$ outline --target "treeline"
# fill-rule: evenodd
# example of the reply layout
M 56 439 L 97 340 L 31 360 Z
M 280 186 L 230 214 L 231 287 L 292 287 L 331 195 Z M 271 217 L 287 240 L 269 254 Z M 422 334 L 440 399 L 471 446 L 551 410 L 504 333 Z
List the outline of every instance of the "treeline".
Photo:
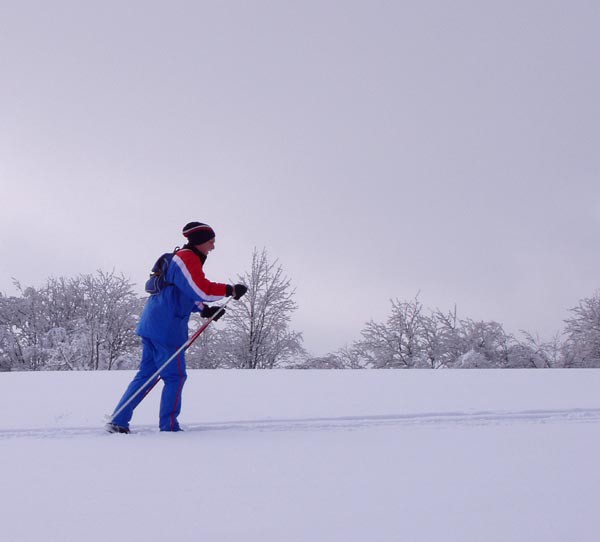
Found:
M 249 286 L 248 293 L 239 302 L 228 305 L 226 317 L 208 328 L 187 353 L 188 367 L 193 368 L 244 368 L 255 369 L 276 368 L 399 369 L 422 368 L 529 368 L 600 367 L 600 293 L 582 300 L 571 311 L 572 317 L 566 321 L 564 332 L 546 343 L 525 332 L 520 340 L 506 332 L 500 323 L 459 318 L 456 311 L 445 312 L 426 309 L 418 299 L 392 302 L 390 315 L 385 322 L 367 322 L 356 342 L 324 357 L 312 357 L 304 350 L 302 334 L 290 329 L 291 316 L 297 307 L 291 282 L 277 261 L 269 261 L 266 251 L 254 250 L 250 270 L 237 278 Z M 39 289 L 17 285 L 19 296 L 0 295 L 0 371 L 71 370 L 103 370 L 136 368 L 142 348 L 135 331 L 145 300 L 135 295 L 133 284 L 121 275 L 99 271 L 94 275 L 83 274 L 73 278 L 50 279 Z M 201 325 L 200 317 L 192 316 L 191 328 Z
M 351 345 L 322 358 L 307 360 L 307 366 L 337 368 L 383 368 L 388 369 L 437 368 L 582 368 L 600 367 L 600 294 L 581 300 L 578 306 L 571 309 L 572 317 L 566 321 L 563 333 L 548 341 L 543 341 L 529 333 L 523 332 L 523 338 L 519 339 L 505 332 L 501 324 L 491 321 L 479 321 L 458 318 L 456 311 L 447 312 L 426 310 L 418 299 L 406 302 L 397 300 L 392 302 L 391 314 L 385 322 L 379 323 L 372 321 L 366 324 L 359 339 Z
M 136 368 L 141 354 L 141 342 L 135 331 L 146 299 L 135 296 L 133 284 L 121 275 L 99 271 L 95 275 L 83 274 L 73 278 L 49 279 L 42 288 L 16 286 L 20 295 L 10 297 L 0 294 L 0 371 L 71 370 L 103 370 Z M 250 270 L 237 278 L 249 286 L 248 293 L 238 302 L 228 305 L 226 317 L 208 328 L 187 353 L 188 368 L 272 368 L 292 365 L 292 360 L 305 358 L 301 334 L 289 329 L 290 316 L 296 308 L 293 288 L 278 262 L 270 262 L 264 249 L 260 254 L 255 249 Z M 202 325 L 198 315 L 191 318 L 191 327 Z
M 123 277 L 99 271 L 96 275 L 80 275 L 74 278 L 49 279 L 43 287 L 38 289 L 32 287 L 22 288 L 18 283 L 19 297 L 0 296 L 0 370 L 88 370 L 111 369 L 134 366 L 139 354 L 139 338 L 135 333 L 135 328 L 143 303 L 133 292 L 133 285 Z

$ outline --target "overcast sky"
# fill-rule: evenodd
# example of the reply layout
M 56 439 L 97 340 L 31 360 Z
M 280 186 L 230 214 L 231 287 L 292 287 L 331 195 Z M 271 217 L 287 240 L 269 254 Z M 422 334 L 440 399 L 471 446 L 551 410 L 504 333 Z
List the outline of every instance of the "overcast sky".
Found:
M 355 340 L 368 320 L 382 321 L 390 314 L 390 299 L 411 300 L 418 292 L 425 306 L 447 310 L 457 304 L 459 316 L 501 322 L 509 333 L 524 329 L 548 337 L 562 328 L 569 309 L 600 288 L 600 6 L 596 1 L 259 1 L 168 1 L 0 1 L 0 292 L 14 295 L 11 276 L 28 285 L 41 286 L 47 278 L 114 269 L 136 282 L 139 293 L 156 256 L 182 242 L 181 227 L 194 219 L 211 224 L 217 233 L 217 247 L 205 265 L 208 278 L 224 282 L 249 269 L 253 247 L 266 248 L 272 259 L 277 258 L 297 289 L 293 329 L 303 332 L 307 349 L 314 354 L 325 354 Z

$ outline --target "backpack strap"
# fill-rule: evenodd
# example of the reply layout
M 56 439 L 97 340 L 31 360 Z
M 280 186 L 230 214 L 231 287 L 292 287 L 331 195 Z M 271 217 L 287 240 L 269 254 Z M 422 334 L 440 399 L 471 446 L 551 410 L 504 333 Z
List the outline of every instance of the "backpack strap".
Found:
M 164 269 L 164 274 L 163 281 L 164 287 L 174 285 L 174 283 L 168 282 L 167 283 L 166 277 L 166 273 L 168 269 L 171 264 L 173 256 L 180 250 L 180 246 L 176 246 L 171 255 L 165 268 Z M 160 259 L 164 258 L 169 254 L 164 254 Z

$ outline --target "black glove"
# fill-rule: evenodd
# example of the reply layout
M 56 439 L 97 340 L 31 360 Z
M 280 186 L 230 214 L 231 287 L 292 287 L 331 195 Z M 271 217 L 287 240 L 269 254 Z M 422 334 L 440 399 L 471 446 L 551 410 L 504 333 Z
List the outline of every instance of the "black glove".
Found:
M 238 284 L 234 285 L 227 285 L 226 290 L 226 296 L 233 296 L 234 300 L 238 300 L 246 293 L 248 288 L 242 284 Z
M 244 295 L 245 295 L 248 289 L 245 285 L 241 284 L 237 284 L 233 286 L 233 290 L 232 295 L 233 295 L 233 299 L 238 300 Z
M 212 321 L 218 321 L 224 314 L 226 310 L 218 306 L 205 306 L 200 313 L 203 318 L 210 318 L 217 314 Z

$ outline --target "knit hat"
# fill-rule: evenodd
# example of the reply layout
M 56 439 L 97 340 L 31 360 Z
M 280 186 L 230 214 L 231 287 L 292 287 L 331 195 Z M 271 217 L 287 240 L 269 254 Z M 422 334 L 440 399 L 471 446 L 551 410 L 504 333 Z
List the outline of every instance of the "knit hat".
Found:
M 209 225 L 198 222 L 190 222 L 183 227 L 183 234 L 191 245 L 199 245 L 211 240 L 215 237 L 215 232 Z

